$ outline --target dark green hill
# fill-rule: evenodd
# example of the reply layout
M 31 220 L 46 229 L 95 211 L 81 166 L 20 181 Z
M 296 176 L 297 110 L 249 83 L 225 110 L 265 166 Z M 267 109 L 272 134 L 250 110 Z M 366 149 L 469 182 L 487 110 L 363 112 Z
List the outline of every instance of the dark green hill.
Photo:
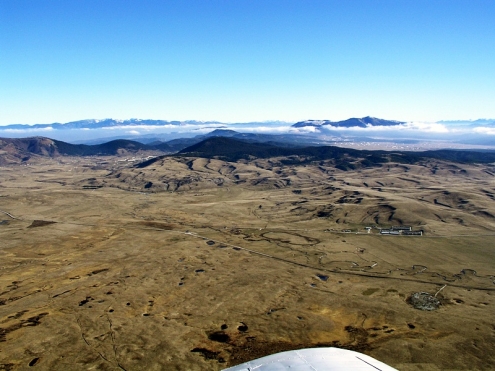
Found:
M 115 140 L 105 143 L 97 145 L 75 145 L 60 141 L 53 140 L 59 153 L 65 155 L 79 156 L 96 155 L 114 155 L 123 150 L 130 152 L 136 152 L 140 150 L 150 150 L 154 148 L 138 142 L 127 140 Z
M 280 147 L 264 143 L 250 142 L 240 140 L 226 137 L 212 137 L 179 151 L 178 155 L 183 155 L 203 157 L 214 157 L 216 156 L 234 158 L 247 158 L 251 156 L 263 158 L 288 155 L 292 152 Z
M 362 151 L 331 146 L 309 147 L 282 147 L 267 143 L 246 142 L 237 139 L 221 137 L 212 137 L 178 152 L 177 156 L 189 156 L 211 158 L 217 158 L 229 161 L 236 161 L 240 159 L 282 157 L 287 157 L 281 161 L 287 164 L 302 163 L 310 161 L 314 161 L 332 159 L 336 161 L 336 165 L 340 165 L 347 169 L 350 162 L 361 160 L 366 162 L 361 164 L 363 166 L 374 166 L 387 161 L 383 151 Z
M 62 155 L 78 156 L 99 155 L 114 155 L 124 152 L 137 152 L 141 150 L 155 150 L 155 148 L 138 142 L 127 140 L 115 140 L 105 143 L 96 145 L 72 144 L 43 137 L 32 137 L 30 138 L 0 138 L 0 149 L 12 155 L 16 154 L 25 156 L 34 155 L 32 154 L 51 157 Z
M 232 138 L 220 137 L 212 137 L 184 149 L 176 155 L 181 156 L 189 156 L 209 158 L 218 158 L 230 161 L 253 158 L 288 157 L 283 162 L 288 164 L 331 159 L 335 161 L 336 166 L 344 170 L 358 167 L 378 166 L 383 163 L 391 161 L 403 163 L 415 163 L 428 158 L 467 163 L 490 163 L 495 162 L 495 151 L 479 152 L 475 151 L 445 150 L 414 152 L 397 151 L 393 152 L 359 150 L 330 146 L 318 146 L 289 148 L 267 143 L 248 142 Z

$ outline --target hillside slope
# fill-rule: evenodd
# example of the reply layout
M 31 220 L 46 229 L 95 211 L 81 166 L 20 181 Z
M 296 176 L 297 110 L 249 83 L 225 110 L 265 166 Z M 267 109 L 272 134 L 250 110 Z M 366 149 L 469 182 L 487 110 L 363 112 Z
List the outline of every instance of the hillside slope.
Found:
M 179 151 L 178 156 L 192 156 L 208 158 L 219 158 L 229 161 L 236 161 L 240 159 L 280 157 L 287 157 L 285 164 L 313 161 L 318 161 L 331 159 L 336 161 L 336 165 L 348 166 L 353 163 L 358 167 L 368 167 L 391 161 L 410 164 L 427 159 L 435 159 L 466 163 L 490 163 L 495 162 L 495 151 L 476 152 L 478 151 L 443 150 L 416 152 L 396 151 L 380 151 L 358 150 L 333 146 L 287 147 L 281 147 L 277 145 L 266 143 L 247 142 L 232 138 L 220 137 L 212 137 Z M 357 168 L 350 165 L 351 169 Z
M 31 138 L 0 138 L 0 164 L 5 165 L 11 163 L 25 162 L 38 156 L 47 157 L 55 157 L 65 155 L 69 156 L 120 155 L 131 153 L 136 153 L 142 151 L 158 151 L 155 147 L 145 145 L 138 142 L 126 140 L 116 140 L 101 144 L 95 145 L 72 144 L 43 137 L 33 137 Z

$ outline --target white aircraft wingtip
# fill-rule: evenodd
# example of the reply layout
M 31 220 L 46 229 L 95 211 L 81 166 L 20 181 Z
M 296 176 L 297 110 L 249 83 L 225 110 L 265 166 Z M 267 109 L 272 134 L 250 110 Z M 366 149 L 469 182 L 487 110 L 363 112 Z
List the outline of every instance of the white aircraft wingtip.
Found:
M 271 355 L 254 360 L 223 370 L 224 371 L 283 371 L 287 370 L 294 371 L 347 371 L 351 370 L 366 371 L 397 371 L 397 370 L 369 356 L 354 351 L 331 347 L 329 348 L 310 348 L 283 352 Z

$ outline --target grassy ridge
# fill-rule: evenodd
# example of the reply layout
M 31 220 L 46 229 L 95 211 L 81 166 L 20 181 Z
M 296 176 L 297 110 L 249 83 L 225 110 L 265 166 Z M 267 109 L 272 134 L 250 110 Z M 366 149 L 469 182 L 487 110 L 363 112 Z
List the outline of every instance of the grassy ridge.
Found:
M 379 166 L 383 163 L 391 161 L 410 164 L 429 159 L 438 159 L 462 163 L 490 163 L 495 162 L 495 151 L 487 151 L 483 152 L 454 150 L 442 150 L 418 152 L 396 151 L 392 152 L 360 150 L 330 146 L 291 148 L 277 146 L 272 144 L 247 142 L 231 138 L 219 137 L 213 137 L 191 146 L 180 151 L 177 155 L 210 158 L 214 157 L 229 161 L 235 161 L 255 157 L 259 158 L 282 157 L 288 157 L 281 162 L 289 164 L 311 161 L 330 160 L 335 160 L 336 166 L 344 170 L 356 168 L 354 162 L 358 162 L 361 167 Z

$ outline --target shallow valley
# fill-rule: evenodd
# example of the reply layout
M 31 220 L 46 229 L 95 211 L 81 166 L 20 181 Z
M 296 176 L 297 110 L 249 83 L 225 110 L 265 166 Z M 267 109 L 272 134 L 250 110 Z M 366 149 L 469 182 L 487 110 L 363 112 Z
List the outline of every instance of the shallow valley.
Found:
M 166 157 L 142 167 L 118 157 L 60 157 L 40 160 L 36 165 L 15 165 L 0 167 L 0 369 L 13 370 L 33 369 L 172 370 L 218 370 L 278 351 L 308 347 L 335 346 L 361 351 L 400 370 L 489 370 L 494 365 L 495 329 L 495 166 L 458 164 L 434 160 L 412 165 L 386 163 L 381 166 L 344 171 L 327 162 L 286 165 L 279 158 L 242 160 L 235 162 L 189 157 Z M 415 292 L 428 292 L 442 303 L 435 311 L 421 311 L 410 305 L 409 298 Z M 423 235 L 382 235 L 379 230 L 407 226 Z

